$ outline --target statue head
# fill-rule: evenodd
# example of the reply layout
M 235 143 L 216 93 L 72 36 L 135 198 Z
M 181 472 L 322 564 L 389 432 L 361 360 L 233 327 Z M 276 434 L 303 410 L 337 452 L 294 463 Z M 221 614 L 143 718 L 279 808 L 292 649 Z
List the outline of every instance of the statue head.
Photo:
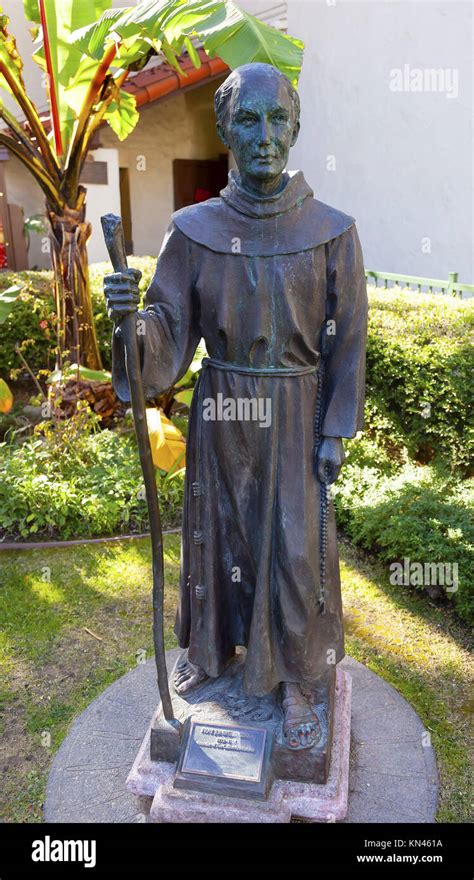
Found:
M 298 95 L 286 76 L 270 65 L 261 63 L 252 63 L 235 68 L 215 93 L 215 107 L 218 133 L 225 145 L 231 149 L 234 155 L 244 187 L 258 194 L 276 192 L 283 185 L 282 178 L 291 146 L 296 142 L 299 130 L 300 103 Z

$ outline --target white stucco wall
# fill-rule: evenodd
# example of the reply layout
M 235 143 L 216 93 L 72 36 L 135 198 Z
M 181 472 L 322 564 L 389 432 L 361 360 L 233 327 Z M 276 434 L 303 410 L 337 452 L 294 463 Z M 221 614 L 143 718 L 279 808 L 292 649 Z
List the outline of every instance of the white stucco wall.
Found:
M 92 234 L 88 243 L 88 256 L 91 263 L 108 259 L 107 252 L 103 236 L 100 218 L 105 213 L 121 214 L 119 179 L 119 156 L 117 148 L 113 147 L 109 149 L 101 148 L 94 151 L 90 154 L 95 161 L 107 162 L 107 184 L 87 184 L 86 218 L 92 223 Z
M 467 2 L 430 2 L 426 0 L 339 0 L 334 4 L 325 0 L 288 0 L 288 32 L 306 41 L 305 59 L 299 88 L 302 104 L 302 128 L 300 138 L 291 155 L 290 167 L 302 167 L 318 198 L 356 216 L 368 268 L 444 278 L 450 270 L 458 270 L 461 281 L 474 281 L 472 81 L 473 47 L 472 36 L 473 6 Z M 458 95 L 429 91 L 394 91 L 390 89 L 391 71 L 404 68 L 415 69 L 447 69 L 458 71 Z
M 109 127 L 101 130 L 101 145 L 118 147 L 119 166 L 129 168 L 134 249 L 136 254 L 157 254 L 174 208 L 172 163 L 174 159 L 217 159 L 219 155 L 227 152 L 217 135 L 214 122 L 213 97 L 217 84 L 210 83 L 183 94 L 177 94 L 158 104 L 145 106 L 141 112 L 140 120 L 135 130 L 126 140 L 119 144 Z M 101 235 L 100 228 L 96 226 L 92 239 L 93 245 L 96 236 Z M 89 212 L 93 206 L 89 196 Z

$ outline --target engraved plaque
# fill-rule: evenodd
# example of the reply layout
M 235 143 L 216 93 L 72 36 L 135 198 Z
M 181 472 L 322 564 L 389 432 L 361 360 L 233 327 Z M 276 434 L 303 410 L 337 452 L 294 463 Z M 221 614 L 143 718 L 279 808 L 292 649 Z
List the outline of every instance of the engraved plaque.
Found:
M 269 761 L 272 743 L 272 736 L 266 728 L 254 726 L 207 723 L 191 719 L 184 734 L 183 743 L 174 782 L 175 787 L 230 794 L 243 797 L 264 799 L 267 795 L 270 782 Z

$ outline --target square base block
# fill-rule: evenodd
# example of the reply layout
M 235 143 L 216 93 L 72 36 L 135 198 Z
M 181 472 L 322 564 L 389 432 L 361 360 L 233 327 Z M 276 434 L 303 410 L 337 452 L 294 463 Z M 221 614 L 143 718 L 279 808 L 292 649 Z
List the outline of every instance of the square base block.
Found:
M 320 784 L 277 779 L 272 785 L 268 798 L 264 802 L 218 794 L 198 792 L 173 788 L 176 767 L 174 763 L 152 761 L 150 757 L 151 726 L 145 736 L 127 780 L 127 788 L 136 795 L 154 797 L 149 816 L 152 822 L 243 823 L 257 823 L 264 822 L 285 823 L 296 817 L 315 822 L 335 822 L 343 820 L 347 814 L 348 796 L 351 711 L 351 678 L 348 672 L 338 668 L 335 689 L 333 742 L 328 778 L 326 784 Z

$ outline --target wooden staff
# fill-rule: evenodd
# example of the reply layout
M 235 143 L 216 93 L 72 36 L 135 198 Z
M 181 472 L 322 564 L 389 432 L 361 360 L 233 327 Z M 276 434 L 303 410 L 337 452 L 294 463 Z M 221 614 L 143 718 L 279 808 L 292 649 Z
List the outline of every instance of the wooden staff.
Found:
M 153 634 L 158 686 L 161 699 L 164 717 L 173 727 L 178 727 L 179 723 L 174 716 L 168 681 L 164 640 L 164 616 L 163 612 L 164 588 L 163 542 L 157 488 L 147 425 L 145 396 L 142 382 L 140 354 L 137 335 L 136 314 L 132 312 L 124 315 L 120 322 L 120 329 L 125 351 L 125 365 L 130 391 L 131 402 L 140 459 L 143 474 L 149 518 L 152 552 L 153 584 Z M 106 245 L 115 273 L 125 273 L 128 267 L 122 221 L 120 217 L 112 214 L 105 214 L 101 220 Z

